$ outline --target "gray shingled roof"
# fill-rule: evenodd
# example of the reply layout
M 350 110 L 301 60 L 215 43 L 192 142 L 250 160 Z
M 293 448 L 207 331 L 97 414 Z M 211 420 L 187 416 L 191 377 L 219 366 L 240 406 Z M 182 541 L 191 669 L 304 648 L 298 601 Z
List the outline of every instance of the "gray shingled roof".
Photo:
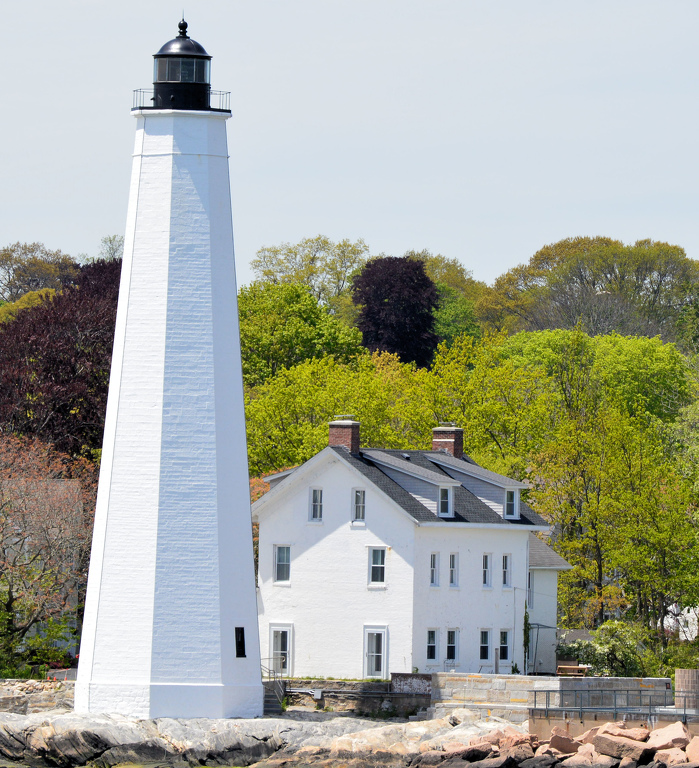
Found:
M 459 483 L 449 476 L 442 472 L 435 471 L 434 467 L 426 468 L 414 462 L 405 459 L 403 455 L 410 455 L 405 452 L 401 453 L 401 458 L 384 451 L 374 450 L 362 450 L 362 455 L 369 458 L 373 463 L 383 464 L 387 466 L 423 479 L 434 484 L 444 484 L 455 485 Z
M 426 455 L 430 460 L 443 463 L 458 470 L 477 477 L 503 487 L 511 488 L 528 489 L 527 485 L 515 480 L 483 468 L 476 464 L 471 460 L 465 461 L 454 457 L 449 454 L 441 452 L 429 452 Z
M 529 564 L 530 568 L 537 568 L 557 570 L 568 570 L 572 568 L 568 563 L 549 546 L 531 532 L 529 538 Z
M 336 446 L 331 449 L 341 456 L 378 488 L 419 522 L 440 522 L 448 525 L 453 522 L 464 522 L 476 524 L 491 524 L 507 526 L 545 526 L 546 522 L 525 504 L 520 503 L 520 520 L 505 520 L 477 497 L 461 485 L 454 487 L 454 518 L 442 518 L 432 512 L 393 480 L 371 461 L 371 453 L 379 453 L 392 459 L 391 465 L 398 461 L 404 461 L 414 472 L 417 467 L 429 471 L 447 480 L 452 479 L 446 472 L 431 462 L 428 457 L 429 452 L 412 450 L 406 451 L 387 450 L 383 451 L 362 450 L 359 455 L 350 454 L 346 448 Z

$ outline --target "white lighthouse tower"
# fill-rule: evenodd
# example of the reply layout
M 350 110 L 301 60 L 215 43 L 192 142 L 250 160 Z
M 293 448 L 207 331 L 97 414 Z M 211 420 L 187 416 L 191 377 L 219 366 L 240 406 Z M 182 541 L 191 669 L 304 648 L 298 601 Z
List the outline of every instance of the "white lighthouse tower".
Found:
M 76 693 L 75 711 L 118 713 L 139 717 L 249 717 L 261 715 L 263 705 L 257 617 L 226 132 L 229 110 L 212 108 L 209 54 L 187 35 L 187 24 L 182 20 L 179 35 L 156 53 L 153 104 L 134 108 L 137 128 L 101 468 Z

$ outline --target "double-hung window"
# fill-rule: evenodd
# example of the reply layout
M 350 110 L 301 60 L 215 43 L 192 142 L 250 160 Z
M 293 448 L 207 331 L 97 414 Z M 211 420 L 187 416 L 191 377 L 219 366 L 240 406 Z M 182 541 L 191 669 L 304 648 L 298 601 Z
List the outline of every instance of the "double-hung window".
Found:
M 451 489 L 448 487 L 439 487 L 439 501 L 438 512 L 439 516 L 444 517 L 451 516 L 452 513 L 451 508 Z
M 480 660 L 485 661 L 490 660 L 490 630 L 480 630 L 480 651 L 479 656 Z
M 500 630 L 500 651 L 499 655 L 500 661 L 509 661 L 509 630 Z
M 290 579 L 290 546 L 274 546 L 274 582 L 288 582 Z
M 482 585 L 488 588 L 491 584 L 491 554 L 483 554 L 482 561 Z
M 447 631 L 446 655 L 446 659 L 450 661 L 456 661 L 458 657 L 458 629 L 451 629 Z
M 314 522 L 318 522 L 322 521 L 323 509 L 323 490 L 319 488 L 312 488 L 311 493 L 309 519 Z
M 369 584 L 382 585 L 385 583 L 385 558 L 386 552 L 385 548 L 369 548 Z
M 451 553 L 449 556 L 449 587 L 458 587 L 459 578 L 458 569 L 458 553 Z
M 355 521 L 365 521 L 365 507 L 366 493 L 364 489 L 353 489 L 353 514 L 352 519 Z
M 437 630 L 431 629 L 427 631 L 427 661 L 437 661 Z
M 502 581 L 503 587 L 511 587 L 511 556 L 508 554 L 504 554 L 502 558 Z
M 506 491 L 505 517 L 516 517 L 516 492 L 513 490 Z
M 430 586 L 439 586 L 439 557 L 438 553 L 430 553 Z

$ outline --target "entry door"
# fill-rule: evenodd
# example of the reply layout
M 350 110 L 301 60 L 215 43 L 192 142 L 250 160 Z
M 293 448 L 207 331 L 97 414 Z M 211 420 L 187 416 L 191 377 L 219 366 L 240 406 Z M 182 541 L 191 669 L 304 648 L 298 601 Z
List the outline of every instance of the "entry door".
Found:
M 386 628 L 365 628 L 365 638 L 364 645 L 365 653 L 364 676 L 368 678 L 376 678 L 385 679 L 387 670 L 386 638 Z
M 284 676 L 289 676 L 290 659 L 289 657 L 290 651 L 290 629 L 272 629 L 272 644 L 273 666 L 275 672 Z

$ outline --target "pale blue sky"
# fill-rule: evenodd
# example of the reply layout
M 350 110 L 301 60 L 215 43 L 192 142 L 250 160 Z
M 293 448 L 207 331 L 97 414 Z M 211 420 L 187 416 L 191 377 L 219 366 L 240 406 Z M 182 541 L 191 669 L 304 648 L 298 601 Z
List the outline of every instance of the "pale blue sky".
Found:
M 374 254 L 426 248 L 463 261 L 476 277 L 489 282 L 505 270 L 528 259 L 541 245 L 572 235 L 607 235 L 629 242 L 648 237 L 681 245 L 699 260 L 697 114 L 699 58 L 699 2 L 695 0 L 221 0 L 189 0 L 184 5 L 191 35 L 212 53 L 213 88 L 232 91 L 233 118 L 229 123 L 233 209 L 239 283 L 253 278 L 248 264 L 258 248 L 322 233 L 334 239 L 363 237 Z M 151 86 L 153 53 L 176 34 L 182 3 L 163 0 L 42 0 L 14 2 L 3 6 L 5 72 L 0 87 L 4 109 L 0 130 L 0 244 L 37 240 L 66 252 L 96 254 L 101 236 L 123 232 L 135 125 L 130 113 L 132 89 Z

